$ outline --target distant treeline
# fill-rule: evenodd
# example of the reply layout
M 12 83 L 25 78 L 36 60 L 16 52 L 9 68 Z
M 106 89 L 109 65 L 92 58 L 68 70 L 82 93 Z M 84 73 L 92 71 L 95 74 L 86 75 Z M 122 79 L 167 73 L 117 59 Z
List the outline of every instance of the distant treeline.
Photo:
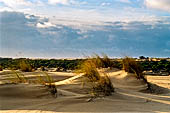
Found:
M 155 61 L 140 61 L 140 63 L 144 71 L 147 71 L 152 70 L 154 72 L 158 72 L 162 71 L 167 72 L 170 74 L 170 61 L 168 61 L 164 59 L 165 60 Z
M 41 68 L 41 67 L 54 68 L 62 68 L 66 70 L 72 70 L 76 69 L 79 64 L 84 60 L 82 59 L 68 60 L 64 59 L 66 60 L 58 59 L 48 59 L 50 60 L 44 59 L 31 59 L 21 58 L 17 59 L 7 58 L 0 58 L 0 64 L 3 69 L 15 69 L 13 70 L 20 69 L 22 64 L 23 66 L 24 64 L 29 65 L 34 69 Z
M 22 69 L 20 68 L 24 66 L 23 65 L 27 64 L 32 68 L 35 70 L 38 68 L 46 67 L 47 68 L 61 68 L 65 70 L 73 70 L 77 69 L 80 65 L 81 63 L 85 61 L 85 59 L 76 59 L 72 60 L 64 59 L 31 59 L 21 58 L 17 59 L 7 58 L 0 58 L 0 67 L 4 69 L 11 69 L 15 70 L 18 69 Z M 170 73 L 170 61 L 168 61 L 165 59 L 158 61 L 150 61 L 146 60 L 142 61 L 138 61 L 141 66 L 143 69 L 143 71 L 147 71 L 152 70 L 153 72 L 157 72 L 162 71 L 162 70 L 167 72 Z M 114 65 L 113 64 L 113 68 L 117 68 L 121 69 L 122 67 L 122 60 L 120 59 L 111 59 Z

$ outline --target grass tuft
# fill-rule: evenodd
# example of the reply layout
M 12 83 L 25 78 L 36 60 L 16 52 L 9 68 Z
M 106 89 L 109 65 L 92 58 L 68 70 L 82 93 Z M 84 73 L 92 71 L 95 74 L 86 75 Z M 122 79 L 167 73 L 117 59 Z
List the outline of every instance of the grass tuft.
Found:
M 10 82 L 11 80 L 12 82 L 13 83 L 27 83 L 29 81 L 25 78 L 24 74 L 17 72 L 13 70 L 12 69 L 13 74 L 11 74 Z
M 84 79 L 84 82 L 89 85 L 90 85 L 90 86 L 92 90 L 91 94 L 94 96 L 98 96 L 102 95 L 104 96 L 108 96 L 112 94 L 113 91 L 114 93 L 114 88 L 109 78 L 106 74 L 103 76 L 101 76 L 101 75 L 98 71 L 97 69 L 100 63 L 100 59 L 98 56 L 94 61 L 94 58 L 91 58 L 90 60 L 90 58 L 85 61 L 84 62 L 80 67 L 80 72 L 83 72 L 84 73 L 84 77 L 87 79 Z
M 135 59 L 129 57 L 125 57 L 122 61 L 123 66 L 123 70 L 125 70 L 127 72 L 131 73 L 135 73 L 135 76 L 136 74 L 138 79 L 139 79 L 143 76 L 142 71 L 143 71 L 142 68 L 139 63 L 136 62 Z
M 125 70 L 125 71 L 130 73 L 134 73 L 138 79 L 143 79 L 143 80 L 148 86 L 148 90 L 151 90 L 151 88 L 150 84 L 147 80 L 143 74 L 143 71 L 141 66 L 138 62 L 137 63 L 135 59 L 129 57 L 125 57 L 122 61 L 123 66 L 123 70 Z
M 113 67 L 113 63 L 109 57 L 105 54 L 103 54 L 101 58 L 100 56 L 96 54 L 91 58 L 88 59 L 94 60 L 93 61 L 95 64 L 97 68 L 104 68 Z
M 57 89 L 55 85 L 51 83 L 54 83 L 54 81 L 52 77 L 46 72 L 42 72 L 42 75 L 44 76 L 39 75 L 41 76 L 37 76 L 37 79 L 39 83 L 44 85 L 48 87 L 49 88 L 49 92 L 56 97 L 57 95 Z

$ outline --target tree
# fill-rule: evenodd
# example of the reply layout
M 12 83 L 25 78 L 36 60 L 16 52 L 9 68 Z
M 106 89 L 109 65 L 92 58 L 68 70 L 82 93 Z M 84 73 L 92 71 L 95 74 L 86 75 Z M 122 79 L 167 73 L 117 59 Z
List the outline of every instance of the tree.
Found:
M 147 59 L 143 56 L 139 56 L 140 59 Z

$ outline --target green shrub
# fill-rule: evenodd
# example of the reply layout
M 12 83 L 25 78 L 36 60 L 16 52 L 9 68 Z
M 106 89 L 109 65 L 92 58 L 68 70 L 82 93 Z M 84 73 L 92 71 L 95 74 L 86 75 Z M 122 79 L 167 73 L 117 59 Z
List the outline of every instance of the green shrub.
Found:
M 24 60 L 21 60 L 20 64 L 19 64 L 21 71 L 26 72 L 32 72 L 32 68 L 33 69 L 29 63 Z
M 113 61 L 111 61 L 111 59 L 105 54 L 103 54 L 103 60 L 104 68 L 113 67 Z
M 3 71 L 3 68 L 0 64 L 0 71 Z

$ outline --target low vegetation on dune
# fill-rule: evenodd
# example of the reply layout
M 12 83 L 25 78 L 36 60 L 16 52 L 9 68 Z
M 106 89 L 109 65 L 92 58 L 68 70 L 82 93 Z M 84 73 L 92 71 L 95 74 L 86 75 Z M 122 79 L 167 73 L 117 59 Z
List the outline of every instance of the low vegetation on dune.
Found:
M 140 79 L 143 75 L 142 74 L 143 71 L 142 68 L 139 63 L 135 61 L 135 59 L 129 57 L 125 57 L 122 61 L 123 69 L 124 70 L 127 72 L 132 73 L 136 73 L 134 74 L 138 76 L 136 77 Z
M 13 74 L 10 74 L 10 81 L 13 83 L 27 83 L 28 81 L 24 75 L 25 74 L 20 73 L 22 72 L 17 72 L 13 70 L 13 72 L 12 70 Z
M 54 83 L 53 85 L 54 81 L 53 78 L 47 73 L 46 72 L 42 72 L 42 75 L 37 76 L 37 82 L 48 87 L 49 89 L 49 91 L 53 96 L 54 94 L 56 98 L 57 93 L 57 89 L 55 85 Z
M 80 72 L 84 73 L 84 77 L 87 78 L 83 81 L 84 83 L 85 84 L 90 85 L 90 86 L 92 90 L 91 94 L 94 96 L 99 96 L 101 95 L 108 96 L 112 94 L 113 91 L 114 93 L 114 88 L 112 84 L 112 83 L 109 78 L 106 74 L 102 75 L 98 72 L 97 68 L 99 68 L 103 66 L 105 66 L 106 61 L 104 64 L 102 57 L 101 59 L 98 55 L 97 57 L 93 58 L 89 58 L 81 64 L 80 68 Z
M 13 70 L 12 72 L 14 73 L 10 74 L 9 81 L 10 79 L 11 83 L 16 83 L 14 84 L 23 83 L 40 84 L 48 87 L 50 93 L 56 97 L 57 93 L 57 89 L 55 85 L 51 84 L 55 82 L 54 81 L 52 77 L 45 72 L 41 72 L 41 73 L 38 77 L 37 75 L 37 79 L 33 80 L 28 80 L 30 79 L 26 77 L 22 72 L 18 72 Z
M 129 57 L 125 57 L 122 61 L 123 69 L 124 70 L 129 73 L 134 73 L 135 74 L 137 79 L 143 79 L 143 80 L 148 86 L 149 91 L 150 89 L 150 85 L 146 78 L 145 77 L 143 73 L 143 70 L 140 64 L 138 62 L 137 63 L 135 59 Z
M 57 93 L 57 89 L 55 85 L 53 84 L 54 82 L 53 78 L 44 71 L 48 71 L 48 68 L 57 67 L 57 70 L 64 69 L 65 71 L 72 72 L 73 69 L 74 71 L 80 73 L 84 73 L 84 78 L 82 83 L 90 87 L 91 88 L 91 92 L 90 92 L 94 97 L 104 95 L 104 96 L 108 96 L 112 94 L 113 91 L 114 93 L 114 88 L 110 79 L 106 73 L 99 69 L 104 68 L 109 68 L 107 69 L 115 68 L 122 69 L 129 73 L 133 73 L 135 74 L 137 79 L 143 79 L 143 80 L 148 86 L 148 88 L 151 92 L 151 86 L 150 84 L 145 77 L 143 73 L 144 69 L 146 71 L 150 66 L 149 70 L 165 70 L 169 73 L 170 62 L 168 61 L 163 60 L 156 62 L 158 61 L 144 61 L 137 59 L 126 57 L 122 59 L 110 59 L 107 55 L 103 54 L 101 58 L 100 56 L 96 54 L 91 57 L 85 58 L 87 59 L 66 60 L 58 60 L 52 59 L 48 60 L 42 59 L 37 60 L 25 59 L 16 59 L 4 58 L 0 58 L 0 72 L 4 69 L 18 69 L 21 71 L 12 71 L 13 73 L 10 78 L 13 83 L 36 83 L 44 85 L 49 87 L 50 91 L 53 95 Z M 37 69 L 42 71 L 41 75 L 37 76 L 37 80 L 31 80 L 27 79 L 22 72 L 31 72 Z
M 114 65 L 113 61 L 111 61 L 111 59 L 105 54 L 104 53 L 102 57 L 98 56 L 100 55 L 95 54 L 91 59 L 89 56 L 89 59 L 93 61 L 93 62 L 96 66 L 96 68 L 104 68 L 113 67 Z

